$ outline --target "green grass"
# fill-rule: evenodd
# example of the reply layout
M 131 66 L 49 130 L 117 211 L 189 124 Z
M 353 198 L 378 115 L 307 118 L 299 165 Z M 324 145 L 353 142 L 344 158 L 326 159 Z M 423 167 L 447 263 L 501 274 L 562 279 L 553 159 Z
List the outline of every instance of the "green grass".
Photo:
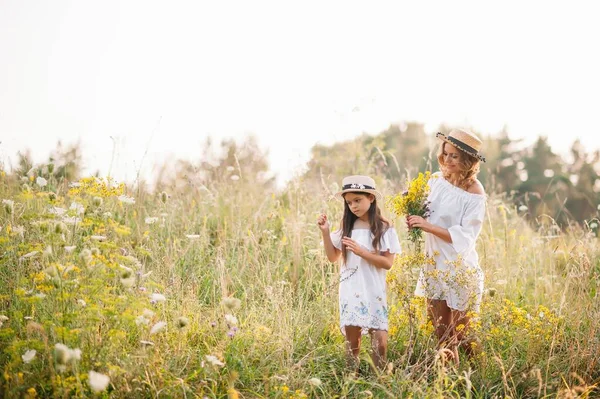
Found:
M 392 304 L 389 355 L 393 368 L 379 375 L 368 367 L 368 340 L 364 340 L 361 371 L 355 378 L 344 372 L 344 342 L 337 323 L 337 265 L 330 264 L 323 253 L 315 217 L 320 210 L 327 211 L 331 220 L 340 220 L 341 205 L 328 199 L 322 187 L 297 179 L 281 192 L 271 192 L 243 178 L 236 181 L 224 179 L 169 192 L 165 203 L 159 194 L 136 192 L 135 204 L 121 203 L 114 193 L 86 188 L 77 193 L 49 179 L 57 194 L 55 198 L 31 181 L 27 190 L 10 175 L 0 179 L 0 198 L 15 201 L 11 212 L 3 205 L 0 216 L 0 314 L 9 317 L 0 328 L 0 388 L 5 397 L 93 397 L 87 374 L 91 370 L 110 376 L 110 385 L 98 397 L 276 398 L 329 397 L 426 398 L 593 397 L 600 378 L 600 302 L 597 295 L 600 272 L 597 236 L 577 227 L 561 233 L 548 218 L 528 224 L 520 213 L 495 196 L 489 198 L 487 220 L 477 245 L 487 289 L 477 330 L 481 352 L 470 365 L 465 359 L 457 369 L 441 362 L 425 318 L 423 303 L 412 296 L 418 267 L 395 267 L 388 301 Z M 78 225 L 61 225 L 62 217 L 48 212 L 53 206 L 68 209 L 74 201 L 86 207 Z M 57 342 L 81 350 L 81 359 L 61 364 L 54 353 Z M 125 275 L 121 265 L 133 269 L 135 281 L 131 288 L 121 282 Z M 241 300 L 239 309 L 227 310 L 221 301 L 228 296 Z M 30 348 L 38 352 L 28 364 L 21 357 Z M 164 294 L 166 302 L 150 303 L 151 293 Z M 166 321 L 166 329 L 150 335 L 151 326 Z M 238 318 L 236 329 L 224 319 L 228 313 Z M 205 356 L 214 355 L 224 366 L 212 366 Z M 398 232 L 407 238 L 402 220 L 394 220 Z M 177 319 L 188 317 L 189 325 L 179 329 Z M 145 217 L 157 217 L 155 224 L 145 224 Z M 315 377 L 322 382 L 317 387 L 308 382 Z M 91 236 L 103 236 L 107 239 L 97 242 Z M 398 189 L 393 181 L 383 185 Z

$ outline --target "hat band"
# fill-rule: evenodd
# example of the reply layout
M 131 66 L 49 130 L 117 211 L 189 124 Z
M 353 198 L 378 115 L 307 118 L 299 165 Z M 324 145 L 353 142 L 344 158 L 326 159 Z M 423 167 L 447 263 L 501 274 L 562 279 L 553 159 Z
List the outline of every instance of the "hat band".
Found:
M 447 136 L 446 139 L 454 145 L 461 148 L 462 149 L 475 154 L 478 154 L 478 150 L 459 140 L 451 136 Z
M 363 190 L 367 189 L 370 190 L 375 190 L 375 188 L 371 186 L 361 184 L 354 183 L 350 184 L 347 184 L 342 187 L 342 190 L 359 189 Z

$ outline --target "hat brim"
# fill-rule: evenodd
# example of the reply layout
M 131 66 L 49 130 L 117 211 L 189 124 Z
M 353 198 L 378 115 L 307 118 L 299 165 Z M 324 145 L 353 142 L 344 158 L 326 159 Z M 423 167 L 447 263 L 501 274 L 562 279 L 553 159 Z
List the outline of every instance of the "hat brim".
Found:
M 366 193 L 374 195 L 377 200 L 377 201 L 382 202 L 383 198 L 382 194 L 378 191 L 377 190 L 365 189 L 351 188 L 353 189 L 347 189 L 339 192 L 334 195 L 335 198 L 341 201 L 343 201 L 344 200 L 343 195 L 347 193 L 351 192 L 355 193 L 356 192 Z
M 447 136 L 440 132 L 439 131 L 436 135 L 437 138 L 446 142 L 452 145 L 463 152 L 468 154 L 478 159 L 482 162 L 486 162 L 486 160 L 484 156 L 475 151 L 469 149 L 464 146 L 468 146 L 467 145 L 457 140 L 458 141 L 450 141 Z

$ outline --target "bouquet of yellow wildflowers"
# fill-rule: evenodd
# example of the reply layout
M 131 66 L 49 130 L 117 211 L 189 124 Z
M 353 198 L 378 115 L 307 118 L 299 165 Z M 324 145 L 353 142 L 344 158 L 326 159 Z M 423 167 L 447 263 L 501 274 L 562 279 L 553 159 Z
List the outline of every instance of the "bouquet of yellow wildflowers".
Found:
M 426 173 L 420 173 L 416 178 L 407 180 L 407 190 L 388 199 L 388 205 L 395 214 L 399 216 L 417 215 L 424 218 L 428 217 L 430 212 L 427 198 L 429 191 L 429 187 L 427 183 L 430 178 L 431 174 L 428 170 Z M 409 239 L 414 243 L 420 242 L 422 236 L 422 230 L 419 228 L 411 228 L 409 231 Z

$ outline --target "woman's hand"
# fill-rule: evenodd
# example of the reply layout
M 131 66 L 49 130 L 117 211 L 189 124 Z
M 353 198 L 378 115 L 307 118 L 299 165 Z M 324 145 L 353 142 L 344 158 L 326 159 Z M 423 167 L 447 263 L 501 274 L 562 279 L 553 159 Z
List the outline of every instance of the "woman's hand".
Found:
M 320 214 L 317 220 L 317 224 L 322 232 L 325 233 L 329 233 L 330 231 L 330 226 L 326 215 L 324 214 Z
M 427 221 L 423 217 L 415 215 L 409 215 L 407 218 L 407 223 L 409 228 L 420 228 L 422 231 L 427 232 L 431 232 L 431 230 L 432 224 Z
M 342 244 L 346 246 L 346 248 L 352 252 L 356 255 L 362 257 L 362 256 L 364 249 L 363 247 L 350 237 L 343 237 L 342 240 Z

